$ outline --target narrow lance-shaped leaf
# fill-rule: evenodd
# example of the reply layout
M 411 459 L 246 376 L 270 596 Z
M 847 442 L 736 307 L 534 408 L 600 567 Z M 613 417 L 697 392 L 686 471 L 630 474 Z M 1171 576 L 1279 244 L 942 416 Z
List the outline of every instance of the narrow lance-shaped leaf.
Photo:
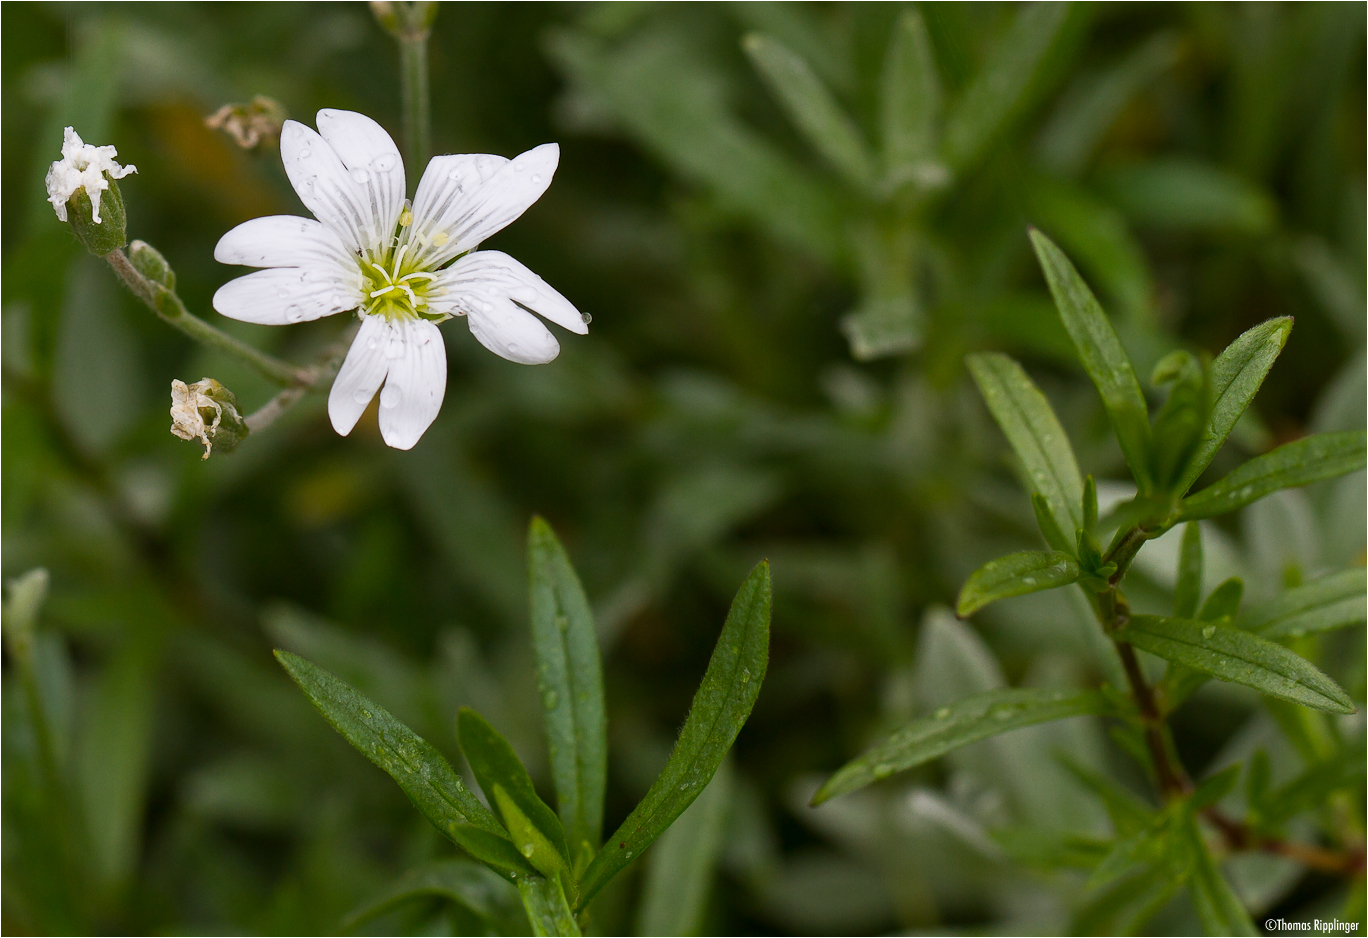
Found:
M 1291 331 L 1293 322 L 1289 316 L 1265 321 L 1246 331 L 1227 347 L 1211 365 L 1210 373 L 1212 408 L 1207 424 L 1192 456 L 1174 488 L 1180 494 L 1185 493 L 1208 466 L 1252 400 L 1282 349 Z
M 896 184 L 917 178 L 925 173 L 937 156 L 941 99 L 941 87 L 928 34 L 920 12 L 913 8 L 903 12 L 895 25 L 885 58 L 880 95 L 880 107 L 885 165 L 890 182 Z
M 537 795 L 527 771 L 509 743 L 479 714 L 470 708 L 462 708 L 457 717 L 458 738 L 462 750 L 482 790 L 498 813 L 518 850 L 529 863 L 544 875 L 555 876 L 568 866 L 568 854 L 562 826 L 556 815 Z
M 1241 628 L 1270 637 L 1294 636 L 1364 623 L 1367 618 L 1365 592 L 1368 588 L 1368 571 L 1360 567 L 1322 577 L 1301 586 L 1287 590 L 1272 600 L 1245 612 L 1236 622 Z
M 1219 622 L 1232 620 L 1237 613 L 1243 594 L 1243 581 L 1238 577 L 1231 577 L 1214 589 L 1203 604 L 1196 618 L 1205 622 Z
M 858 186 L 868 186 L 873 178 L 873 165 L 865 144 L 856 126 L 805 61 L 773 37 L 752 33 L 744 39 L 744 48 L 757 70 L 784 107 L 795 125 L 807 138 L 810 144 L 836 169 Z
M 325 718 L 354 747 L 393 778 L 415 806 L 435 826 L 463 848 L 504 875 L 532 871 L 514 847 L 497 819 L 464 785 L 441 753 L 384 709 L 330 673 L 299 656 L 276 649 L 277 660 Z
M 1206 846 L 1194 816 L 1189 815 L 1182 826 L 1182 834 L 1192 855 L 1190 887 L 1194 905 L 1207 935 L 1259 935 L 1248 913 L 1237 895 L 1223 876 Z
M 695 799 L 713 776 L 751 712 L 767 669 L 771 603 L 769 562 L 762 562 L 752 571 L 734 599 L 708 667 L 666 766 L 643 798 L 590 865 L 580 882 L 580 907 L 589 901 L 608 881 L 650 845 Z
M 1189 522 L 1184 529 L 1179 556 L 1177 577 L 1174 600 L 1174 615 L 1180 618 L 1191 618 L 1195 616 L 1199 605 L 1202 587 L 1203 560 L 1202 539 L 1200 525 L 1196 522 Z
M 1070 442 L 1048 401 L 1019 365 L 1005 355 L 991 353 L 968 356 L 967 364 L 992 414 L 1020 460 L 1034 490 L 1045 499 L 1060 530 L 1071 534 L 1084 524 L 1082 480 Z
M 1077 350 L 1081 363 L 1098 390 L 1123 453 L 1142 495 L 1153 491 L 1150 467 L 1150 430 L 1147 405 L 1130 361 L 1100 305 L 1067 256 L 1048 238 L 1038 230 L 1031 228 L 1030 237 L 1064 324 Z
M 922 764 L 960 747 L 1016 729 L 1068 717 L 1106 712 L 1107 704 L 1102 695 L 1094 691 L 1062 691 L 1031 688 L 995 690 L 965 698 L 939 709 L 929 716 L 918 718 L 895 732 L 886 740 L 842 767 L 815 794 L 812 801 L 814 806 L 834 797 L 856 790 L 893 774 Z
M 549 878 L 535 874 L 519 878 L 516 884 L 534 936 L 580 936 L 581 932 L 561 886 L 557 878 Z
M 607 735 L 601 667 L 597 636 L 589 603 L 566 553 L 547 522 L 534 517 L 529 532 L 529 555 L 531 626 L 549 753 L 559 812 L 564 827 L 574 869 L 582 871 L 600 845 L 607 766 Z
M 1186 619 L 1135 615 L 1116 637 L 1147 652 L 1227 681 L 1252 687 L 1264 694 L 1325 711 L 1344 713 L 1354 712 L 1353 700 L 1331 679 L 1309 662 L 1283 646 L 1236 628 Z
M 970 575 L 961 591 L 957 605 L 957 614 L 962 617 L 969 615 L 986 605 L 997 600 L 1067 585 L 1080 577 L 1080 569 L 1073 557 L 1060 551 L 1026 551 L 1012 554 L 990 562 Z
M 1297 487 L 1347 474 L 1365 467 L 1365 434 L 1363 430 L 1313 435 L 1284 445 L 1245 463 L 1220 480 L 1180 502 L 1180 519 L 1187 520 L 1216 516 L 1240 509 L 1280 489 Z

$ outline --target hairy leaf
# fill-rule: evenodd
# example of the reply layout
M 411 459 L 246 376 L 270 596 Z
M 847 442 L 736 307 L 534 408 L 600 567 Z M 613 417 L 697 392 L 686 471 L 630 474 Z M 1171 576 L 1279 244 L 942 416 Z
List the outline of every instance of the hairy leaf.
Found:
M 1080 569 L 1073 557 L 1060 551 L 1023 551 L 991 561 L 969 576 L 960 593 L 956 611 L 961 617 L 969 615 L 986 605 L 997 600 L 1067 585 L 1080 577 Z
M 463 858 L 447 858 L 426 864 L 405 874 L 378 894 L 356 908 L 343 919 L 340 928 L 341 932 L 349 932 L 411 899 L 433 896 L 444 898 L 462 905 L 486 924 L 504 934 L 526 929 L 517 896 L 502 878 L 479 864 Z
M 1005 355 L 990 353 L 968 356 L 967 364 L 992 414 L 1020 460 L 1035 491 L 1045 499 L 1060 530 L 1067 533 L 1075 531 L 1084 524 L 1082 480 L 1070 442 L 1048 401 L 1019 365 Z
M 1326 631 L 1365 622 L 1365 592 L 1368 588 L 1365 568 L 1359 567 L 1325 576 L 1282 593 L 1272 600 L 1245 612 L 1236 622 L 1241 628 L 1270 637 L 1294 636 L 1312 632 Z
M 529 532 L 529 559 L 531 626 L 549 753 L 559 812 L 575 870 L 582 871 L 600 845 L 607 766 L 607 728 L 598 640 L 589 603 L 566 553 L 547 522 L 534 517 Z
M 1352 699 L 1332 680 L 1308 661 L 1283 646 L 1236 628 L 1193 620 L 1151 616 L 1134 616 L 1116 637 L 1157 656 L 1227 681 L 1252 687 L 1264 694 L 1325 711 L 1347 713 L 1354 712 Z
M 1151 492 L 1150 455 L 1151 442 L 1147 405 L 1130 361 L 1105 314 L 1090 290 L 1068 258 L 1052 241 L 1038 230 L 1031 229 L 1030 237 L 1066 329 L 1073 341 L 1084 368 L 1097 388 L 1125 457 L 1142 495 Z
M 939 709 L 929 716 L 916 719 L 864 754 L 842 767 L 819 790 L 811 801 L 815 805 L 928 761 L 960 747 L 1016 729 L 1058 719 L 1106 712 L 1108 706 L 1100 693 L 1089 691 L 1060 691 L 1040 689 L 1002 689 L 976 695 Z
M 533 872 L 514 847 L 497 819 L 464 785 L 441 753 L 384 709 L 330 673 L 299 656 L 277 649 L 274 656 L 324 717 L 354 747 L 393 778 L 415 806 L 436 827 L 478 859 L 505 875 Z
M 1210 517 L 1234 511 L 1254 502 L 1279 489 L 1298 487 L 1363 469 L 1365 464 L 1365 435 L 1364 430 L 1319 434 L 1289 443 L 1245 463 L 1217 482 L 1180 502 L 1180 519 L 1185 520 Z
M 725 762 L 700 796 L 660 838 L 650 851 L 650 868 L 647 874 L 638 915 L 638 935 L 699 935 L 704 929 L 703 919 L 716 864 L 725 845 L 732 784 L 729 763 Z
M 517 885 L 533 934 L 537 936 L 580 936 L 581 932 L 558 879 L 534 874 L 518 878 Z
M 771 582 L 768 562 L 760 563 L 737 592 L 700 687 L 666 765 L 644 797 L 590 865 L 580 881 L 580 907 L 589 901 L 607 882 L 647 848 L 693 802 L 714 775 L 753 708 L 767 669 L 771 603 Z
M 1254 397 L 1289 336 L 1293 323 L 1291 317 L 1281 317 L 1264 322 L 1246 331 L 1227 347 L 1211 365 L 1210 374 L 1212 409 L 1205 429 L 1189 462 L 1175 485 L 1175 490 L 1180 494 L 1185 493 L 1208 466 Z
M 481 788 L 497 812 L 515 845 L 532 866 L 545 875 L 553 877 L 568 866 L 569 858 L 562 826 L 557 816 L 537 795 L 526 769 L 508 742 L 481 715 L 469 708 L 462 708 L 458 714 L 457 727 L 460 746 Z

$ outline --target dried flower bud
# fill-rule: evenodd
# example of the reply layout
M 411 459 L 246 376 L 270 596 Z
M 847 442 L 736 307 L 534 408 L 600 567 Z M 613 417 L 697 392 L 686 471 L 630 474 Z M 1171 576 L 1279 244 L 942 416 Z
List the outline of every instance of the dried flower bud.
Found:
M 149 244 L 140 240 L 134 240 L 129 246 L 128 255 L 130 261 L 136 270 L 150 281 L 157 283 L 170 290 L 175 290 L 176 275 L 162 254 Z
M 284 106 L 272 98 L 262 95 L 256 95 L 249 104 L 225 104 L 216 112 L 205 119 L 205 125 L 211 129 L 222 130 L 231 135 L 237 144 L 244 149 L 252 149 L 262 145 L 277 145 L 283 124 L 287 116 Z
M 184 440 L 197 440 L 205 445 L 204 460 L 210 456 L 214 445 L 218 445 L 221 453 L 231 452 L 248 435 L 249 430 L 239 411 L 235 395 L 214 379 L 206 377 L 190 385 L 173 379 L 171 388 L 172 404 L 170 412 L 173 419 L 172 434 Z

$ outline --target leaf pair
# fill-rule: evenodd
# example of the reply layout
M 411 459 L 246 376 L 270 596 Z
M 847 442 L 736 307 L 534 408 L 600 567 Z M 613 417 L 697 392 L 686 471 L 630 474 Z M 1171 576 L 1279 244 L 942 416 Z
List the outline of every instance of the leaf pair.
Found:
M 606 727 L 597 641 L 589 606 L 568 558 L 546 522 L 534 519 L 529 539 L 533 635 L 559 815 L 537 796 L 532 781 L 510 744 L 482 716 L 467 708 L 458 715 L 458 742 L 496 815 L 470 792 L 438 751 L 384 709 L 330 673 L 296 655 L 277 650 L 276 658 L 329 722 L 357 749 L 392 777 L 423 815 L 470 855 L 516 885 L 536 934 L 579 934 L 573 913 L 675 821 L 713 777 L 752 709 L 767 669 L 771 599 L 769 565 L 763 562 L 752 571 L 735 598 L 702 683 L 665 769 L 604 851 L 598 852 L 606 771 Z

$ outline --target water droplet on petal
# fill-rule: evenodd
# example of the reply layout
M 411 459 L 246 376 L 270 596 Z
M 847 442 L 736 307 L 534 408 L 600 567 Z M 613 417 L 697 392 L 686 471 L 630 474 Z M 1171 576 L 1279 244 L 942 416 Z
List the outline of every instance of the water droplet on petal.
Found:
M 592 314 L 585 312 L 581 314 L 581 319 L 584 324 L 590 324 L 592 321 Z
M 353 398 L 356 403 L 361 404 L 367 404 L 374 394 L 363 387 L 356 389 L 353 393 Z
M 387 384 L 380 396 L 380 401 L 381 407 L 388 409 L 392 409 L 398 405 L 400 400 L 400 393 L 398 389 L 391 385 Z
M 518 172 L 523 172 L 526 168 L 526 164 L 521 161 L 514 161 L 513 166 L 514 170 Z
M 515 342 L 509 342 L 508 345 L 508 351 L 516 353 L 519 349 L 519 345 Z
M 379 172 L 388 172 L 394 168 L 396 164 L 396 157 L 392 154 L 382 154 L 372 161 L 372 167 Z
M 541 174 L 532 174 L 531 181 L 535 184 L 540 184 L 542 180 Z
M 386 349 L 386 357 L 390 359 L 397 359 L 403 356 L 405 348 L 403 340 L 397 337 L 393 337 Z
M 453 180 L 458 180 L 462 178 L 462 172 L 458 169 L 451 169 L 448 174 L 448 179 Z
M 311 157 L 311 150 L 307 147 L 299 151 L 298 157 L 301 159 L 307 159 Z
M 289 322 L 300 322 L 303 318 L 303 312 L 297 304 L 290 304 L 285 311 L 286 317 Z
M 370 179 L 370 174 L 365 168 L 359 168 L 352 170 L 351 177 L 354 181 L 360 184 L 366 183 Z

